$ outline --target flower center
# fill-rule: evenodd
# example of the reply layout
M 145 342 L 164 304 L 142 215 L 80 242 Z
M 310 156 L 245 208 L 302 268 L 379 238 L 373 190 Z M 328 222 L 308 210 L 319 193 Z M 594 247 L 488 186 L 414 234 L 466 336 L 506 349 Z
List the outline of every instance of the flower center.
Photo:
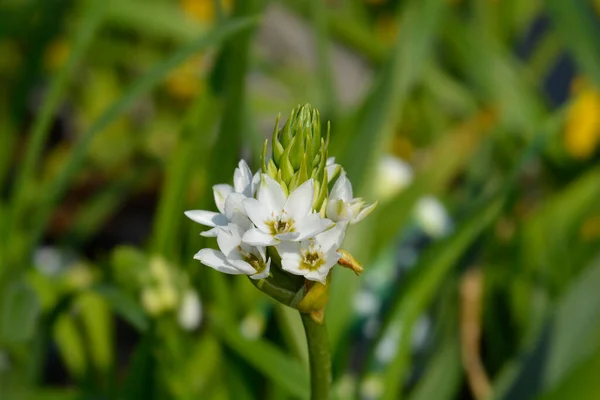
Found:
M 267 222 L 273 235 L 291 232 L 295 232 L 295 221 L 287 216 L 284 212 L 283 214 L 277 216 L 273 216 L 273 218 Z
M 262 272 L 266 267 L 266 265 L 259 257 L 254 254 L 243 249 L 241 245 L 239 247 L 238 245 L 238 250 L 242 259 L 253 267 L 256 271 L 258 273 Z
M 321 247 L 313 242 L 314 243 L 310 243 L 307 249 L 302 249 L 301 251 L 302 261 L 299 269 L 307 269 L 311 271 L 318 270 L 325 262 L 324 255 L 322 251 Z

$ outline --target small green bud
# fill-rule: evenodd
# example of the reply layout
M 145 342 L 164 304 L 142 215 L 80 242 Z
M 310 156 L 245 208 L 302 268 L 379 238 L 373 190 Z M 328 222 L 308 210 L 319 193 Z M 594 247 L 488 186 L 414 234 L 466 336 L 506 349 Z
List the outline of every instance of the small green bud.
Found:
M 329 133 L 329 123 L 327 131 L 327 140 L 322 138 L 319 112 L 307 103 L 294 109 L 291 113 L 283 128 L 279 129 L 279 116 L 276 122 L 272 138 L 272 156 L 270 160 L 266 161 L 266 146 L 263 150 L 262 158 L 263 172 L 268 174 L 292 191 L 308 179 L 315 179 L 315 194 L 314 209 L 319 210 L 327 198 L 328 193 L 327 188 L 326 163 L 328 155 Z

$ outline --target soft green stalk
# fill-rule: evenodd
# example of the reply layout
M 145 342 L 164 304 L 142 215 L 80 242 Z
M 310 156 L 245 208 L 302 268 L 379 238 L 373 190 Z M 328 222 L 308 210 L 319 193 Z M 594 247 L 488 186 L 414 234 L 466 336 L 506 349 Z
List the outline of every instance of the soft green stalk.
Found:
M 331 355 L 328 334 L 324 323 L 317 323 L 309 314 L 301 313 L 301 316 L 306 335 L 309 355 L 311 394 L 311 400 L 326 400 L 330 398 L 331 386 Z

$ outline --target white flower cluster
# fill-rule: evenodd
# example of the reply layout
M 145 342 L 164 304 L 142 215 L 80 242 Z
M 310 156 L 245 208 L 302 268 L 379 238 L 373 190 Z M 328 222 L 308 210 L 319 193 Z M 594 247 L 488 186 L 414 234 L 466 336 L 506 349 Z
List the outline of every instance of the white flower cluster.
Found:
M 185 215 L 194 221 L 212 228 L 200 234 L 209 237 L 216 237 L 219 250 L 202 249 L 193 257 L 209 267 L 228 274 L 244 274 L 253 279 L 262 279 L 269 276 L 271 264 L 270 254 L 274 249 L 281 259 L 281 268 L 289 273 L 303 276 L 307 279 L 324 283 L 331 268 L 337 263 L 341 256 L 338 252 L 348 225 L 360 221 L 372 211 L 376 204 L 366 205 L 361 198 L 353 198 L 352 187 L 343 169 L 334 185 L 323 213 L 312 208 L 315 195 L 313 179 L 308 180 L 289 193 L 282 185 L 268 175 L 259 173 L 253 174 L 245 161 L 241 160 L 234 174 L 234 185 L 220 184 L 213 187 L 215 201 L 218 212 L 199 210 L 186 211 Z M 342 170 L 331 158 L 326 168 L 333 174 Z

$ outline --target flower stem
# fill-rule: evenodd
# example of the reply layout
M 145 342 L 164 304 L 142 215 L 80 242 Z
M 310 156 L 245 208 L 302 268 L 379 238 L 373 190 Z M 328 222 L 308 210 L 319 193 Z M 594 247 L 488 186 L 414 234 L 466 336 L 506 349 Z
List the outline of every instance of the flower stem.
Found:
M 326 400 L 330 398 L 331 376 L 331 360 L 329 340 L 327 331 L 325 325 L 314 321 L 310 315 L 305 313 L 300 313 L 306 334 L 309 356 L 310 371 L 311 393 L 311 400 Z

